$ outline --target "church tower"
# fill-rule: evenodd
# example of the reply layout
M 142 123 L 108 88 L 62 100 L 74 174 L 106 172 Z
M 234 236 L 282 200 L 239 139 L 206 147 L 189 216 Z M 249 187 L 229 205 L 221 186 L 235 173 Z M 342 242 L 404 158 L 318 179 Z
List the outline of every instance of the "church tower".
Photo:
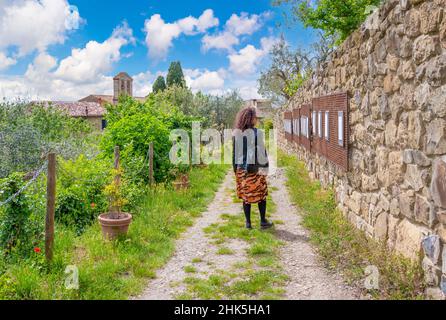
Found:
M 115 105 L 118 101 L 118 100 L 121 95 L 126 95 L 132 97 L 133 95 L 133 80 L 128 74 L 124 72 L 121 72 L 113 78 L 114 86 L 114 91 L 113 102 Z

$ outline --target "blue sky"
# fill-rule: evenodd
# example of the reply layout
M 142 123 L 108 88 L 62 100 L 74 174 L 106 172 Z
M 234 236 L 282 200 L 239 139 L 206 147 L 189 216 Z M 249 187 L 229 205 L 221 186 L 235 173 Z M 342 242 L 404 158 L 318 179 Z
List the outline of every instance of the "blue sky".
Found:
M 125 71 L 135 78 L 135 95 L 145 95 L 149 93 L 154 79 L 160 74 L 165 74 L 171 61 L 181 60 L 188 84 L 195 91 L 199 90 L 213 94 L 221 94 L 236 87 L 245 99 L 258 97 L 256 81 L 260 71 L 268 66 L 268 51 L 282 33 L 292 46 L 307 46 L 313 39 L 313 32 L 298 25 L 288 28 L 283 25 L 283 11 L 287 7 L 272 7 L 269 0 L 207 0 L 185 1 L 135 0 L 120 1 L 108 0 L 0 0 L 0 96 L 60 100 L 77 100 L 90 93 L 111 94 L 111 77 L 119 71 Z

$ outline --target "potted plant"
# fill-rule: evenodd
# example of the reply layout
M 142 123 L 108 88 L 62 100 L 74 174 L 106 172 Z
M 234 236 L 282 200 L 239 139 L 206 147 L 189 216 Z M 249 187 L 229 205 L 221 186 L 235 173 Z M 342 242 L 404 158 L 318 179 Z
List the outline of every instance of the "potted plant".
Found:
M 122 212 L 122 207 L 129 202 L 123 197 L 120 184 L 121 169 L 114 169 L 113 173 L 115 177 L 111 183 L 105 187 L 104 192 L 109 200 L 109 212 L 100 215 L 98 219 L 101 226 L 103 235 L 105 239 L 114 239 L 120 235 L 127 234 L 128 228 L 132 220 L 132 215 L 129 213 Z
M 173 183 L 174 189 L 177 190 L 181 190 L 189 188 L 190 184 L 189 177 L 190 166 L 189 165 L 179 164 L 174 168 L 173 173 L 175 177 L 175 181 Z

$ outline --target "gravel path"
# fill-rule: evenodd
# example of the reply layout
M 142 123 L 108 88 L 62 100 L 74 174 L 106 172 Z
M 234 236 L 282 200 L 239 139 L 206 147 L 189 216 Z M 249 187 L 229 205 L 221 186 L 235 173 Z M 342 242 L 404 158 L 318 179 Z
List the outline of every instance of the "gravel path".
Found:
M 246 249 L 249 245 L 243 241 L 233 239 L 224 244 L 234 252 L 230 255 L 220 255 L 216 253 L 218 246 L 207 237 L 203 229 L 213 224 L 222 222 L 220 215 L 225 214 L 241 215 L 240 203 L 234 203 L 231 194 L 234 187 L 234 175 L 230 171 L 206 211 L 195 222 L 176 242 L 176 251 L 164 268 L 158 270 L 156 278 L 150 281 L 144 293 L 135 299 L 148 300 L 168 300 L 175 299 L 185 288 L 183 280 L 190 275 L 185 271 L 185 267 L 193 265 L 196 270 L 193 277 L 206 277 L 220 270 L 226 270 L 238 262 L 247 261 Z M 293 300 L 302 299 L 356 299 L 360 298 L 358 290 L 345 285 L 340 276 L 328 272 L 318 260 L 317 255 L 309 243 L 306 232 L 300 224 L 301 217 L 297 214 L 298 210 L 291 204 L 285 184 L 286 179 L 283 170 L 279 168 L 269 180 L 273 200 L 276 204 L 277 212 L 271 219 L 281 220 L 284 224 L 276 224 L 276 236 L 285 243 L 280 252 L 280 260 L 284 271 L 289 277 L 285 288 L 286 292 L 284 298 Z
M 333 273 L 329 273 L 321 264 L 316 253 L 310 244 L 307 237 L 308 231 L 301 226 L 301 216 L 297 214 L 298 210 L 291 202 L 285 185 L 286 179 L 283 168 L 278 168 L 273 178 L 269 180 L 271 186 L 276 188 L 272 195 L 273 200 L 277 206 L 277 212 L 275 218 L 280 219 L 283 223 L 276 226 L 276 234 L 278 238 L 285 242 L 285 246 L 281 247 L 280 255 L 283 268 L 289 279 L 285 289 L 286 293 L 284 299 L 295 300 L 343 300 L 360 299 L 360 294 L 358 289 L 347 286 L 339 275 Z

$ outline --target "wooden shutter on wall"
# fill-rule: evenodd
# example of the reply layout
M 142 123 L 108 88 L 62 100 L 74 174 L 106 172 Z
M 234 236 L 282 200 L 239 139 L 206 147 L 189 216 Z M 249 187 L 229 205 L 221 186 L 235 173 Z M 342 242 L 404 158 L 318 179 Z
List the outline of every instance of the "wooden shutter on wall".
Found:
M 309 104 L 301 106 L 300 111 L 301 123 L 301 127 L 300 144 L 305 148 L 310 151 L 312 147 L 311 142 L 311 136 L 312 132 L 311 123 L 311 106 L 312 105 Z
M 292 113 L 293 121 L 293 140 L 295 143 L 300 144 L 300 137 L 301 133 L 300 124 L 300 109 L 296 108 L 297 109 L 293 109 Z
M 293 141 L 292 121 L 293 117 L 292 116 L 292 112 L 290 111 L 286 111 L 288 112 L 284 112 L 284 122 L 285 138 L 289 141 Z
M 316 152 L 342 168 L 348 171 L 348 157 L 349 135 L 348 129 L 349 119 L 348 97 L 347 93 L 341 93 L 320 97 L 313 99 L 313 111 L 322 112 L 322 138 L 318 135 L 314 136 L 312 143 L 313 143 L 315 152 Z M 328 140 L 326 138 L 325 127 L 326 115 L 327 111 L 329 120 L 328 127 L 329 131 Z M 339 116 L 342 116 L 342 128 L 339 128 Z M 342 135 L 342 142 L 340 143 L 338 136 L 340 132 Z

